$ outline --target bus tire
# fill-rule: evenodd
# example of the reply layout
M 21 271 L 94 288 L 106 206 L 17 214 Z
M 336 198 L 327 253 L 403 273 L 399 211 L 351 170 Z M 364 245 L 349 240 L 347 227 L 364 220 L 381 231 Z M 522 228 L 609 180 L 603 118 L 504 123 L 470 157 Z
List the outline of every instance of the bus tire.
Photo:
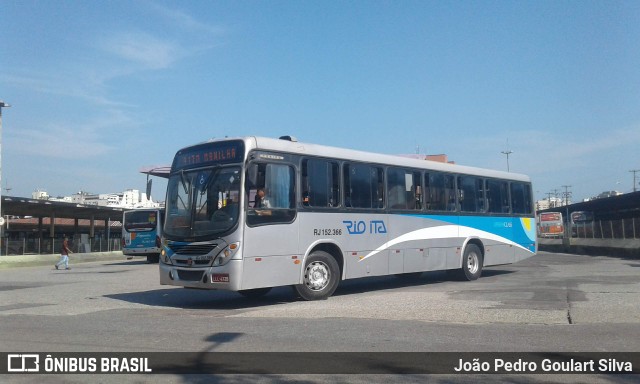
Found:
M 336 259 L 326 252 L 322 251 L 314 251 L 307 259 L 304 269 L 303 281 L 302 284 L 295 285 L 294 289 L 301 298 L 308 301 L 315 300 L 324 300 L 331 296 L 335 291 L 338 285 L 340 277 L 340 269 Z
M 483 257 L 482 253 L 480 249 L 477 245 L 473 244 L 468 244 L 465 249 L 462 261 L 462 266 L 461 270 L 460 277 L 469 281 L 477 280 L 480 276 L 482 271 L 483 265 Z
M 255 299 L 255 298 L 259 298 L 264 296 L 271 291 L 272 287 L 268 287 L 266 288 L 261 288 L 242 290 L 238 291 L 238 294 L 239 293 L 245 297 Z
M 146 257 L 147 263 L 153 264 L 155 263 L 159 263 L 159 254 L 153 254 L 151 255 L 147 255 Z

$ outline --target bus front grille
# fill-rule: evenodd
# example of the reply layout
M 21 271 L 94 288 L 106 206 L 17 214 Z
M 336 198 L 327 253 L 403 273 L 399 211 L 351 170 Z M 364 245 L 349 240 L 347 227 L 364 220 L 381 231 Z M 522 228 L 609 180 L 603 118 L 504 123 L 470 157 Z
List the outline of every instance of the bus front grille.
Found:
M 181 280 L 186 281 L 199 281 L 202 279 L 204 271 L 193 271 L 183 270 L 177 269 L 178 274 L 178 278 Z
M 191 260 L 192 265 L 207 265 L 211 263 L 212 259 L 205 259 L 203 260 Z M 173 259 L 172 262 L 177 265 L 183 265 L 190 266 L 190 262 L 189 260 L 185 260 Z
M 181 255 L 205 255 L 209 253 L 218 246 L 215 244 L 169 244 L 168 247 L 175 253 Z

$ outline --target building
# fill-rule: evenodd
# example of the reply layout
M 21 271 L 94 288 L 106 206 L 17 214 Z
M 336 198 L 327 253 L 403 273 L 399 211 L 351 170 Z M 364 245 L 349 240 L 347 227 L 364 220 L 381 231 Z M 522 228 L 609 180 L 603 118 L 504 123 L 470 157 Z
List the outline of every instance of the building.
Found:
M 544 210 L 557 207 L 564 206 L 565 204 L 565 200 L 557 197 L 550 197 L 548 198 L 536 201 L 536 210 Z
M 49 194 L 45 191 L 43 191 L 39 189 L 38 189 L 32 193 L 32 199 L 39 200 L 49 200 L 50 198 Z
M 594 198 L 597 199 L 606 198 L 618 196 L 622 195 L 622 192 L 616 191 L 606 191 L 601 193 L 597 196 Z
M 18 255 L 23 254 L 57 253 L 60 249 L 60 245 L 65 237 L 69 238 L 74 252 L 91 252 L 120 250 L 121 224 L 123 208 L 76 204 L 56 199 L 45 199 L 46 193 L 38 190 L 37 196 L 41 199 L 32 199 L 8 196 L 2 196 L 2 202 L 3 212 L 6 218 L 2 241 L 0 245 L 0 255 L 14 254 Z
M 32 198 L 36 200 L 45 200 L 59 202 L 64 202 L 90 206 L 95 206 L 119 208 L 153 208 L 160 207 L 159 203 L 155 202 L 151 199 L 148 199 L 146 193 L 142 193 L 138 190 L 134 189 L 128 189 L 122 193 L 99 194 L 92 194 L 84 191 L 80 191 L 72 196 L 53 198 L 45 191 L 38 189 L 32 193 Z

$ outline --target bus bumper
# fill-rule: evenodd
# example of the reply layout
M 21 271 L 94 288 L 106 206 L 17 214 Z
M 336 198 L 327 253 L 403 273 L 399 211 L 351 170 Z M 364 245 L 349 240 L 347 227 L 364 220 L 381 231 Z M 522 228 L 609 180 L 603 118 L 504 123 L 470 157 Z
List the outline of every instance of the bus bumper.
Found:
M 220 267 L 190 268 L 171 265 L 160 262 L 159 269 L 161 285 L 171 285 L 199 289 L 224 290 L 236 291 L 240 290 L 241 285 L 240 276 L 241 276 L 242 260 L 230 260 L 228 264 Z

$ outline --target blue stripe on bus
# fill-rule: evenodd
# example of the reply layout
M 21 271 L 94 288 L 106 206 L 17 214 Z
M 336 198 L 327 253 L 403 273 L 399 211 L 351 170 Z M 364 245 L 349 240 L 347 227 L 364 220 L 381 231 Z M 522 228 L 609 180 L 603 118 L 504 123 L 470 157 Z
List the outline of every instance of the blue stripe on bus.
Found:
M 417 217 L 471 228 L 490 233 L 514 242 L 527 249 L 532 252 L 535 252 L 536 233 L 534 218 L 509 217 L 499 216 L 473 216 L 433 215 L 405 215 L 403 216 Z

